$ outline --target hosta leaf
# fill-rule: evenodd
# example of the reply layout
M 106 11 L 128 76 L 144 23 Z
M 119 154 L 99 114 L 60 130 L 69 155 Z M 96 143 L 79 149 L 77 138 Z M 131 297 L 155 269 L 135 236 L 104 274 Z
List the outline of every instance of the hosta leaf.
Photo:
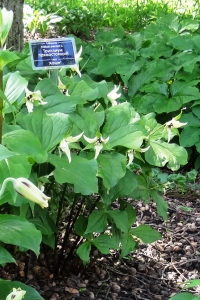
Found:
M 15 60 L 17 60 L 20 58 L 17 55 L 10 51 L 6 50 L 0 50 L 0 70 L 3 70 L 4 66 L 11 62 Z
M 30 249 L 35 252 L 36 255 L 39 255 L 40 249 L 40 245 L 42 238 L 41 232 L 37 230 L 33 224 L 29 222 L 25 219 L 18 216 L 3 214 L 5 215 L 0 215 L 0 239 L 3 243 L 15 245 L 29 249 Z
M 11 151 L 14 151 L 20 154 L 24 154 L 28 157 L 30 157 L 34 160 L 39 163 L 44 163 L 47 159 L 47 153 L 43 148 L 40 142 L 36 136 L 31 132 L 27 130 L 16 130 L 8 133 L 3 136 L 3 144 L 7 146 Z
M 151 243 L 156 241 L 157 240 L 162 238 L 162 236 L 157 230 L 153 229 L 148 225 L 143 224 L 141 225 L 140 225 L 136 228 L 131 229 L 131 233 L 135 236 L 142 240 L 145 243 Z
M 187 151 L 183 148 L 179 146 L 176 144 L 171 144 L 164 142 L 160 140 L 156 141 L 152 140 L 151 142 L 150 140 L 150 146 L 149 150 L 145 152 L 145 158 L 148 163 L 155 166 L 162 167 L 166 165 L 167 163 L 167 167 L 174 171 L 178 169 L 181 165 L 185 165 L 187 162 Z
M 103 232 L 107 227 L 107 215 L 104 211 L 98 210 L 94 210 L 89 216 L 88 220 L 88 224 L 85 233 L 86 234 L 94 232 Z
M 98 183 L 96 175 L 97 169 L 97 164 L 96 160 L 88 160 L 82 157 L 72 154 L 72 160 L 70 164 L 65 154 L 61 157 L 54 155 L 49 155 L 49 162 L 55 166 L 54 175 L 57 182 L 61 184 L 67 182 L 73 184 L 75 193 L 80 193 L 84 195 L 89 195 L 93 193 L 98 193 Z
M 104 153 L 99 155 L 97 160 L 98 162 L 98 169 L 97 176 L 101 177 L 103 179 L 103 183 L 106 188 L 109 189 L 117 184 L 120 179 L 125 175 L 126 169 L 126 157 L 123 155 L 119 153 L 114 153 L 110 152 L 112 153 Z
M 39 108 L 34 109 L 33 113 L 24 115 L 20 112 L 17 116 L 17 121 L 20 126 L 24 129 L 26 129 L 30 131 L 38 138 L 42 145 L 44 149 L 48 151 L 52 149 L 61 141 L 66 133 L 71 127 L 71 121 L 69 116 L 65 114 L 61 113 L 57 113 L 49 115 L 44 111 L 42 107 L 37 107 Z

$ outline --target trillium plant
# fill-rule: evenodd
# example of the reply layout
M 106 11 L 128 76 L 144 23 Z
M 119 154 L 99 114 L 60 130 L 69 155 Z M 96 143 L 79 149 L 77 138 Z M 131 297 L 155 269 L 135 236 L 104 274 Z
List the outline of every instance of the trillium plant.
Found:
M 4 9 L 0 11 L 1 43 L 0 68 L 2 78 L 0 85 L 0 204 L 1 208 L 0 217 L 0 264 L 16 263 L 14 253 L 23 249 L 39 257 L 44 245 L 49 250 L 44 255 L 50 272 L 59 275 L 72 267 L 78 271 L 73 262 L 74 257 L 78 256 L 82 263 L 81 267 L 89 263 L 92 256 L 91 248 L 95 248 L 105 256 L 112 249 L 116 250 L 122 258 L 137 249 L 139 241 L 150 243 L 162 238 L 159 232 L 144 224 L 137 224 L 136 219 L 135 201 L 142 200 L 146 203 L 152 201 L 156 202 L 158 215 L 167 220 L 167 203 L 159 193 L 158 184 L 153 180 L 152 167 L 166 167 L 173 171 L 178 170 L 180 166 L 187 164 L 187 151 L 174 141 L 174 137 L 179 135 L 179 130 L 188 125 L 181 121 L 183 107 L 177 106 L 172 117 L 162 122 L 158 120 L 153 110 L 147 113 L 139 112 L 134 104 L 133 90 L 137 88 L 138 81 L 131 77 L 135 70 L 140 70 L 140 62 L 135 62 L 137 48 L 136 39 L 130 35 L 131 50 L 117 58 L 110 60 L 111 54 L 93 47 L 93 58 L 87 56 L 87 44 L 82 44 L 77 38 L 77 58 L 80 63 L 80 69 L 74 70 L 63 68 L 59 70 L 32 70 L 30 55 L 26 44 L 23 53 L 6 51 L 5 45 L 6 37 L 12 22 L 12 13 Z M 114 31 L 113 44 L 104 48 L 120 54 L 120 42 L 124 31 L 120 28 Z M 22 290 L 12 290 L 22 298 L 27 289 L 18 285 Z M 65 235 L 58 239 L 60 227 L 64 219 Z M 66 253 L 67 243 L 71 238 L 75 245 Z M 13 253 L 9 253 L 6 247 L 7 243 L 13 245 Z M 113 209 L 112 202 L 118 202 L 117 209 Z M 122 64 L 115 67 L 113 61 Z M 57 76 L 57 80 L 53 80 L 53 75 Z M 37 295 L 36 299 L 44 299 Z M 98 62 L 94 59 L 99 55 Z M 127 86 L 132 91 L 127 92 Z M 151 85 L 143 88 L 150 89 Z M 135 102 L 139 103 L 138 97 Z M 13 291 L 8 291 L 7 295 Z

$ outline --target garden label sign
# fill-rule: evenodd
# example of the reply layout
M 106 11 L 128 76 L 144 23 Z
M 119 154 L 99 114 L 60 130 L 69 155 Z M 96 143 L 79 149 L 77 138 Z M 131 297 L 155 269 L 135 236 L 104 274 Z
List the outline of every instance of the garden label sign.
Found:
M 45 39 L 37 41 L 30 41 L 29 43 L 31 55 L 32 65 L 33 69 L 37 70 L 40 69 L 58 69 L 62 67 L 69 68 L 76 66 L 78 63 L 75 56 L 76 50 L 75 41 L 73 37 L 68 38 Z

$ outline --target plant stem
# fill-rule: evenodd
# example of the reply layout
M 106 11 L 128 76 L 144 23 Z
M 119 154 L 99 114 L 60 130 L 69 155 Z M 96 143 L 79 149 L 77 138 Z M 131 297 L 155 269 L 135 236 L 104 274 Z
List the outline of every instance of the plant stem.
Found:
M 0 97 L 0 144 L 2 144 L 2 134 L 3 120 L 4 120 L 3 115 L 3 99 L 4 98 Z M 4 91 L 3 90 L 3 70 L 0 70 L 0 90 Z

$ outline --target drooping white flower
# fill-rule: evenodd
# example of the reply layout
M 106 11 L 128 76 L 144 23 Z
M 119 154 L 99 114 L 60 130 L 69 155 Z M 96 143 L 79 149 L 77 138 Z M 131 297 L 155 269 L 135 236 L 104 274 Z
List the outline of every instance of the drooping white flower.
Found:
M 42 207 L 42 208 L 47 207 L 48 207 L 48 202 L 50 199 L 50 197 L 46 196 L 43 192 L 30 181 L 28 179 L 21 177 L 20 178 L 14 179 L 13 182 L 13 186 L 16 191 L 25 198 L 36 203 Z
M 70 164 L 71 161 L 71 154 L 69 146 L 70 143 L 72 143 L 76 142 L 82 137 L 83 133 L 82 131 L 82 133 L 74 137 L 70 136 L 65 138 L 61 141 L 59 146 L 60 148 L 66 155 L 68 158 Z
M 6 298 L 6 300 L 23 300 L 21 299 L 25 297 L 23 296 L 27 293 L 25 292 L 27 291 L 21 290 L 21 288 L 15 289 L 17 288 L 13 288 L 13 290 Z
M 47 104 L 47 102 L 44 102 L 42 97 L 41 92 L 40 90 L 32 92 L 33 91 L 28 90 L 28 88 L 25 88 L 26 96 L 26 100 L 25 98 L 27 108 L 29 113 L 32 112 L 33 112 L 34 104 L 38 104 L 43 105 Z
M 78 53 L 75 54 L 75 59 L 76 65 L 72 67 L 71 66 L 71 70 L 75 71 L 80 77 L 82 76 L 80 71 L 79 68 L 79 63 L 82 59 L 81 56 L 82 50 L 82 46 L 81 46 L 78 52 Z
M 116 98 L 117 100 L 120 96 L 121 98 L 121 93 L 117 93 L 120 87 L 120 84 L 118 87 L 115 85 L 114 84 L 114 89 L 108 94 L 107 95 L 107 96 L 110 101 L 112 105 L 112 106 L 117 105 L 117 103 Z
M 127 167 L 132 163 L 134 158 L 134 154 L 133 149 L 129 149 L 127 152 L 128 160 Z
M 94 159 L 95 158 L 96 160 L 100 152 L 103 148 L 104 144 L 105 144 L 109 141 L 109 137 L 108 137 L 105 139 L 104 139 L 101 137 L 95 136 L 97 137 L 90 139 L 92 138 L 89 138 L 84 135 L 84 139 L 90 144 L 94 144 L 95 155 Z

